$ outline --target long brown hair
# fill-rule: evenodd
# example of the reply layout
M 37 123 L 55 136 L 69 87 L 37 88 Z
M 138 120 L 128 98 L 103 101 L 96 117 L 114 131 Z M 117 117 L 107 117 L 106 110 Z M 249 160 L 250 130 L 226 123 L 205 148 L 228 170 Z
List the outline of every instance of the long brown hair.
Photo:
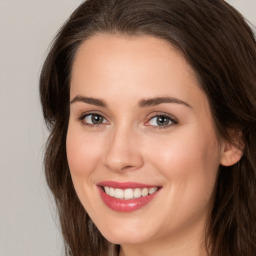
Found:
M 214 204 L 207 229 L 206 244 L 210 256 L 251 256 L 256 255 L 256 103 L 256 44 L 254 34 L 240 13 L 223 0 L 88 0 L 77 8 L 60 30 L 55 39 L 43 66 L 40 79 L 40 93 L 44 117 L 50 133 L 45 154 L 45 171 L 47 182 L 54 196 L 57 205 L 65 246 L 66 255 L 79 256 L 100 256 L 107 255 L 109 250 L 114 248 L 118 254 L 118 247 L 110 244 L 99 232 L 80 203 L 73 186 L 67 161 L 65 142 L 69 117 L 69 86 L 72 63 L 77 50 L 83 42 L 97 33 L 112 33 L 126 34 L 134 36 L 149 35 L 166 40 L 180 51 L 196 72 L 202 88 L 208 98 L 217 134 L 222 137 L 231 140 L 230 131 L 240 134 L 243 145 L 243 157 L 238 163 L 230 167 L 220 166 L 214 193 Z

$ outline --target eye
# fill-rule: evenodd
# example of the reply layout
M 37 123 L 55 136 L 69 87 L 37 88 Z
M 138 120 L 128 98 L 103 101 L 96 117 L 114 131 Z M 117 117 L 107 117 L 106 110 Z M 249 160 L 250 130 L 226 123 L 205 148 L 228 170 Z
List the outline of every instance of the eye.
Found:
M 80 122 L 81 120 L 82 124 L 90 126 L 95 126 L 103 124 L 108 123 L 106 119 L 101 115 L 96 113 L 91 113 L 93 114 L 87 114 L 80 117 Z
M 167 115 L 162 114 L 160 115 L 156 115 L 150 118 L 148 122 L 147 121 L 146 125 L 151 126 L 158 128 L 163 128 L 168 127 L 172 125 L 177 124 L 177 121 L 173 118 Z

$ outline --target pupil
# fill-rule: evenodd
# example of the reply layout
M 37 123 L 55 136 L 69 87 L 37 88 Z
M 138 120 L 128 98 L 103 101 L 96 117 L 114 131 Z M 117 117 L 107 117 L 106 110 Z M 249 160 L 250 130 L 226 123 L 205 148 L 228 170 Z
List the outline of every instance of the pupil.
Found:
M 157 119 L 157 124 L 160 125 L 168 125 L 169 121 L 169 119 L 167 117 L 163 116 L 159 116 Z
M 93 124 L 97 124 L 102 123 L 102 117 L 98 115 L 94 115 L 93 114 L 92 119 Z

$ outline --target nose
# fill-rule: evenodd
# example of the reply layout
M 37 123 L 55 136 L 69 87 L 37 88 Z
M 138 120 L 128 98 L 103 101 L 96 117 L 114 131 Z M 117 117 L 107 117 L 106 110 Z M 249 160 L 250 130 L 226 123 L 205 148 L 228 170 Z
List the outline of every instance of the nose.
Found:
M 112 131 L 108 139 L 108 144 L 105 151 L 103 159 L 104 165 L 108 168 L 113 171 L 119 172 L 123 172 L 125 170 L 137 170 L 143 166 L 143 158 L 140 150 L 138 134 L 127 127 L 121 127 Z

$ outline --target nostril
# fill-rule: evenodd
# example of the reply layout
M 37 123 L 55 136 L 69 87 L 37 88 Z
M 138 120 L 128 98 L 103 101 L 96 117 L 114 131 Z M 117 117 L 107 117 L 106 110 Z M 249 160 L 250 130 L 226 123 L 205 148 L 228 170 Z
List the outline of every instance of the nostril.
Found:
M 129 165 L 131 166 L 126 166 L 122 168 L 123 170 L 127 169 L 131 169 L 136 167 Z

